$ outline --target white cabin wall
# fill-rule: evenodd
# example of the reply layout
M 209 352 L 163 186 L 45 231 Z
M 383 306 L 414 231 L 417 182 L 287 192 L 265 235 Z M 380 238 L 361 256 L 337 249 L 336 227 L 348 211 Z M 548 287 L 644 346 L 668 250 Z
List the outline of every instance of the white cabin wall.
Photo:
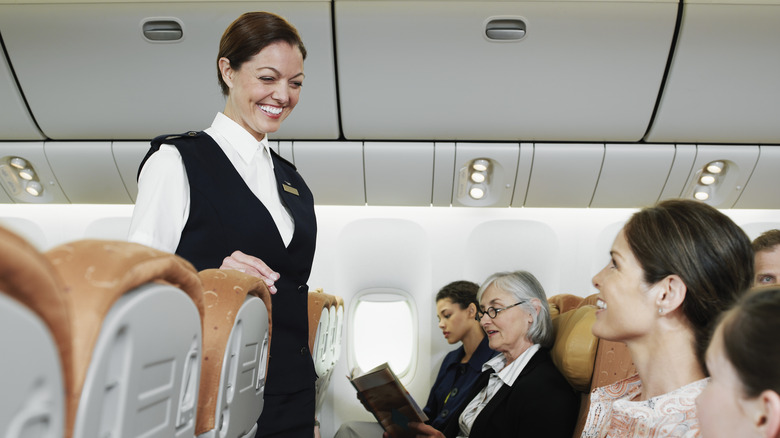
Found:
M 347 310 L 354 295 L 363 289 L 389 287 L 405 290 L 414 296 L 418 319 L 418 345 L 415 372 L 406 386 L 419 403 L 424 404 L 443 357 L 451 348 L 440 335 L 435 314 L 434 295 L 440 287 L 453 280 L 464 279 L 479 283 L 492 273 L 501 270 L 526 269 L 538 276 L 548 295 L 567 293 L 583 296 L 596 292 L 590 282 L 593 275 L 607 263 L 609 249 L 616 233 L 635 209 L 584 209 L 416 207 L 316 206 L 319 231 L 315 260 L 309 286 L 344 298 Z M 0 224 L 14 230 L 42 250 L 73 240 L 84 238 L 124 239 L 132 212 L 132 205 L 40 205 L 0 204 Z M 348 316 L 345 320 L 342 353 L 334 373 L 321 417 L 323 438 L 332 436 L 343 421 L 370 420 L 370 416 L 357 401 L 354 391 L 344 376 L 348 373 L 348 336 L 350 328 Z M 767 229 L 780 227 L 780 210 L 722 210 L 744 228 L 751 239 Z

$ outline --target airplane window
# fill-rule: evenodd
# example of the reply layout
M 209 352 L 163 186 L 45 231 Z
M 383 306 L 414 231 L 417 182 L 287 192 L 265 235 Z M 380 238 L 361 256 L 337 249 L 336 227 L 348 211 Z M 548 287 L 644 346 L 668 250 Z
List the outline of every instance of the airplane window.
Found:
M 353 305 L 351 331 L 351 368 L 358 367 L 361 373 L 387 361 L 395 373 L 403 380 L 411 379 L 414 369 L 414 359 L 417 346 L 416 335 L 417 318 L 413 298 L 403 291 L 383 289 L 359 293 L 353 301 Z M 409 375 L 407 379 L 402 378 Z

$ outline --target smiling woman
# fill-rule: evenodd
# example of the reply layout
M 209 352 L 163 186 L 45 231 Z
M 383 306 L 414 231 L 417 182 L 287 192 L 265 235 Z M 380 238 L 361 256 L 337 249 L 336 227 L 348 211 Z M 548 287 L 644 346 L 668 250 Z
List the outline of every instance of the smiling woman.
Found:
M 139 171 L 138 195 L 130 228 L 129 240 L 178 254 L 190 261 L 199 270 L 210 268 L 235 269 L 263 279 L 273 294 L 272 300 L 275 316 L 273 340 L 271 344 L 263 411 L 258 423 L 258 436 L 311 437 L 314 429 L 315 394 L 314 390 L 315 372 L 308 348 L 307 283 L 313 260 L 317 230 L 312 194 L 294 166 L 277 155 L 268 145 L 268 134 L 276 132 L 298 103 L 304 75 L 303 67 L 306 51 L 296 29 L 282 17 L 266 12 L 244 13 L 228 27 L 222 37 L 216 62 L 219 83 L 226 100 L 224 111 L 216 115 L 211 127 L 203 131 L 156 138 Z M 283 406 L 296 406 L 294 412 Z

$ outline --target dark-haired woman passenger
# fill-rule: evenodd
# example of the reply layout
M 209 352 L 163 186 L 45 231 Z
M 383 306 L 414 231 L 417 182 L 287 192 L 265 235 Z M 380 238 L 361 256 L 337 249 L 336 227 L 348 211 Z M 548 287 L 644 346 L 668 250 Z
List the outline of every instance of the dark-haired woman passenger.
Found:
M 312 194 L 293 165 L 279 157 L 268 145 L 268 134 L 276 132 L 298 103 L 304 77 L 303 64 L 306 52 L 297 30 L 281 17 L 265 11 L 242 14 L 224 31 L 216 59 L 217 75 L 226 103 L 223 112 L 217 114 L 211 126 L 206 131 L 159 137 L 154 142 L 139 171 L 139 191 L 130 229 L 129 240 L 181 255 L 199 270 L 219 267 L 239 270 L 263 279 L 272 293 L 274 324 L 262 415 L 258 423 L 258 436 L 311 437 L 314 429 L 314 383 L 316 376 L 308 347 L 307 286 L 315 249 L 316 223 Z
M 775 286 L 765 289 L 755 289 L 742 298 L 735 307 L 724 314 L 714 334 L 706 354 L 707 367 L 711 375 L 711 381 L 696 401 L 703 437 L 708 438 L 732 437 L 749 438 L 753 437 L 780 438 L 780 335 L 780 288 Z
M 625 342 L 639 374 L 611 385 L 594 390 L 583 437 L 699 437 L 701 427 L 694 401 L 708 383 L 704 354 L 713 324 L 720 313 L 732 305 L 750 286 L 753 276 L 753 257 L 749 238 L 733 221 L 714 208 L 698 202 L 685 200 L 668 200 L 635 213 L 616 237 L 610 252 L 611 262 L 592 279 L 599 292 L 597 318 L 592 330 L 598 338 Z

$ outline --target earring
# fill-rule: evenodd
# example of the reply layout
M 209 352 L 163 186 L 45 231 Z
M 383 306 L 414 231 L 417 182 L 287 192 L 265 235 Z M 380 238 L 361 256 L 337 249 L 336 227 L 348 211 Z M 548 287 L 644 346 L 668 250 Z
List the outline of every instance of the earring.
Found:
M 658 314 L 661 315 L 663 315 L 663 309 L 661 308 L 658 309 Z

